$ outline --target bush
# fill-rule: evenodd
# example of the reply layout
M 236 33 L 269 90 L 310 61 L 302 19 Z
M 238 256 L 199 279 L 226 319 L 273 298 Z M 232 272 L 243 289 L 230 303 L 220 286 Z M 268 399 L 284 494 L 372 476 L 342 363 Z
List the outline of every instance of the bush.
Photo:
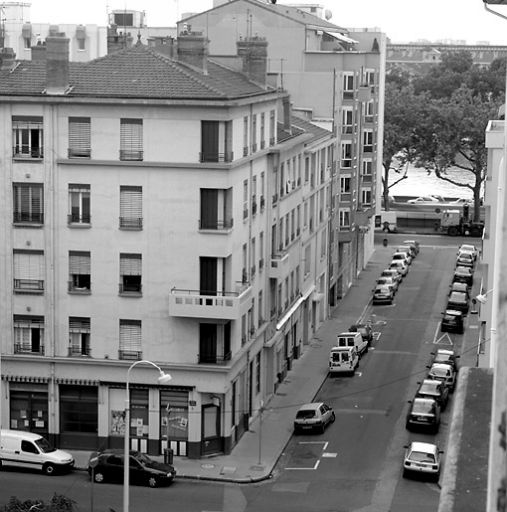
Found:
M 22 501 L 15 497 L 11 497 L 7 505 L 2 508 L 2 512 L 26 512 L 30 511 L 37 512 L 74 512 L 74 506 L 75 502 L 69 498 L 55 493 L 48 504 L 41 500 L 30 500 Z

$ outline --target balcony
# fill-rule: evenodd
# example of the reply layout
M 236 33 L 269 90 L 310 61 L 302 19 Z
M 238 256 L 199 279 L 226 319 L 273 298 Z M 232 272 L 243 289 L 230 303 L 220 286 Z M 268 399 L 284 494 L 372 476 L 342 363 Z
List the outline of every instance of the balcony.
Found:
M 38 294 L 42 294 L 44 291 L 44 280 L 28 279 L 14 279 L 14 292 L 17 293 Z
M 260 198 L 260 207 L 261 211 L 263 211 L 265 207 L 265 200 L 264 196 L 261 195 Z
M 24 144 L 22 145 L 17 145 L 13 147 L 13 159 L 26 159 L 39 160 L 43 159 L 43 148 Z
M 140 217 L 138 218 L 119 217 L 119 228 L 123 230 L 142 230 L 143 226 L 143 218 Z
M 281 252 L 271 255 L 271 262 L 269 272 L 269 278 L 278 279 L 283 279 L 288 274 L 289 266 L 289 253 L 286 251 L 281 251 Z
M 118 352 L 118 358 L 121 360 L 141 360 L 142 358 L 142 351 L 122 350 L 120 349 Z
M 198 354 L 198 364 L 213 364 L 222 365 L 226 363 L 231 360 L 232 355 L 231 351 L 224 354 Z
M 211 220 L 212 219 L 199 219 L 199 230 L 225 231 L 230 231 L 233 227 L 233 217 L 228 219 L 223 219 L 219 220 L 215 219 Z
M 210 163 L 214 163 L 233 162 L 233 152 L 231 151 L 222 153 L 216 152 L 199 152 L 199 159 L 200 163 L 204 163 L 208 162 Z
M 196 318 L 202 318 L 222 320 L 240 320 L 242 315 L 246 313 L 251 305 L 252 288 L 250 283 L 241 284 L 237 282 L 237 291 L 216 292 L 216 295 L 210 295 L 202 294 L 197 290 L 181 289 L 173 288 L 169 296 L 169 315 L 175 317 Z
M 83 214 L 73 213 L 68 215 L 67 220 L 68 225 L 77 224 L 85 224 L 88 228 L 91 221 L 91 217 L 90 214 Z
M 43 355 L 44 355 L 44 345 L 41 344 L 37 345 L 33 345 L 30 343 L 14 343 L 14 353 L 17 354 Z
M 89 346 L 72 346 L 68 348 L 68 356 L 71 357 L 90 357 L 91 354 L 91 350 Z
M 129 297 L 142 297 L 142 285 L 139 283 L 127 283 L 123 282 L 119 284 L 119 292 L 118 292 L 120 296 Z M 129 277 L 135 277 L 134 275 Z
M 15 211 L 13 215 L 13 224 L 29 224 L 42 225 L 44 222 L 44 214 L 41 212 L 35 212 Z

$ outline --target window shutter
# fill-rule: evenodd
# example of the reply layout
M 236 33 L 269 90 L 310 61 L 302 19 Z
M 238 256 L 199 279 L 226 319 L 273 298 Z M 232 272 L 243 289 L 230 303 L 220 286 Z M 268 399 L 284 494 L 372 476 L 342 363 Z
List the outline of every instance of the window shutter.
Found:
M 90 318 L 80 317 L 69 317 L 69 332 L 74 333 L 90 333 Z
M 135 320 L 120 320 L 120 351 L 133 352 L 141 352 L 141 321 Z
M 125 276 L 138 276 L 142 275 L 142 256 L 139 254 L 120 254 L 120 275 Z
M 91 263 L 90 252 L 69 251 L 69 273 L 72 275 L 78 274 L 79 275 L 91 275 Z
M 40 217 L 42 212 L 43 200 L 43 186 L 40 184 L 30 184 L 18 183 L 13 185 L 14 197 L 14 209 L 16 214 L 21 215 L 21 218 L 15 220 L 32 220 L 32 218 Z
M 78 157 L 89 158 L 91 154 L 91 127 L 90 118 L 82 117 L 69 117 L 69 157 Z
M 120 159 L 125 160 L 143 160 L 143 134 L 142 127 L 143 129 L 142 119 L 120 119 Z
M 44 280 L 44 254 L 40 251 L 14 251 L 14 275 L 15 279 L 25 280 Z
M 120 186 L 120 217 L 126 219 L 142 219 L 142 187 L 130 186 Z

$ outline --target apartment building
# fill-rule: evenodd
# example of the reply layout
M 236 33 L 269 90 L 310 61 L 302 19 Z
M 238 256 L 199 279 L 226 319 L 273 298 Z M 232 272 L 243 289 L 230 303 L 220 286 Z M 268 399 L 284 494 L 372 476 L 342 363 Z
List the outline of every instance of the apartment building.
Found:
M 265 399 L 270 397 L 327 314 L 329 216 L 335 139 L 332 133 L 291 115 L 288 93 L 266 84 L 267 41 L 244 39 L 238 47 L 240 71 L 208 58 L 207 38 L 192 32 L 180 36 L 173 59 L 140 44 L 87 63 L 69 62 L 69 38 L 59 33 L 48 37 L 36 60 L 16 60 L 12 50 L 2 50 L 0 73 L 1 236 L 0 284 L 1 426 L 43 433 L 59 446 L 77 449 L 123 446 L 126 386 L 129 382 L 131 418 L 129 429 L 132 447 L 154 454 L 171 445 L 176 454 L 195 458 L 232 449 Z M 136 364 L 146 359 L 172 375 L 171 385 L 158 385 L 152 364 Z
M 333 14 L 315 3 L 296 6 L 261 0 L 215 0 L 213 9 L 200 13 L 188 14 L 178 23 L 178 29 L 202 31 L 210 41 L 210 53 L 225 61 L 227 57 L 236 58 L 236 39 L 256 37 L 265 38 L 268 42 L 268 74 L 270 83 L 287 90 L 291 94 L 292 109 L 313 123 L 331 130 L 336 136 L 336 166 L 332 171 L 331 189 L 330 246 L 330 261 L 328 289 L 328 302 L 332 306 L 344 295 L 371 256 L 373 249 L 374 215 L 380 198 L 383 130 L 383 107 L 386 36 L 375 29 L 346 29 L 329 21 Z

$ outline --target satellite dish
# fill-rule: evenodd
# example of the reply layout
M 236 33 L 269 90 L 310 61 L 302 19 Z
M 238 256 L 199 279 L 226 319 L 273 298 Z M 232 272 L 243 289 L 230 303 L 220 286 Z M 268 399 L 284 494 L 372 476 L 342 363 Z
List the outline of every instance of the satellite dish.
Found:
M 324 15 L 325 13 L 325 19 L 328 20 L 332 18 L 332 11 L 328 9 L 326 9 Z

